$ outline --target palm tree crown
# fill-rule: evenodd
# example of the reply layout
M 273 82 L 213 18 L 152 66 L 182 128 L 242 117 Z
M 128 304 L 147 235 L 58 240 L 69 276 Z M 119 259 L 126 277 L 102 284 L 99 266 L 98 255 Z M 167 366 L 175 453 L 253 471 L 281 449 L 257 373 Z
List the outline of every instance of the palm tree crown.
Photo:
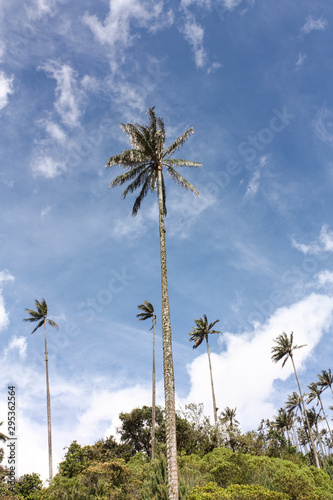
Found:
M 27 318 L 22 321 L 29 322 L 39 322 L 37 326 L 35 328 L 31 333 L 33 333 L 39 328 L 43 325 L 45 320 L 51 326 L 57 329 L 58 329 L 58 325 L 53 321 L 47 318 L 48 308 L 45 300 L 44 297 L 40 303 L 38 300 L 35 300 L 35 303 L 37 311 L 32 310 L 27 308 L 25 310 L 30 314 L 30 318 Z
M 292 359 L 292 354 L 293 350 L 301 348 L 305 346 L 306 344 L 299 346 L 293 344 L 293 332 L 291 332 L 289 339 L 287 335 L 284 331 L 282 334 L 278 336 L 275 340 L 276 345 L 272 347 L 271 351 L 273 356 L 271 356 L 272 360 L 276 363 L 282 359 L 285 358 L 282 364 L 283 368 L 289 358 L 290 356 Z
M 327 370 L 329 371 L 322 370 L 320 374 L 318 374 L 319 381 L 318 384 L 321 388 L 322 386 L 322 390 L 324 390 L 328 387 L 330 387 L 330 388 L 333 393 L 332 389 L 333 383 L 333 376 L 331 372 L 331 369 Z
M 155 319 L 156 321 L 156 316 L 152 304 L 148 301 L 144 301 L 144 304 L 138 305 L 138 310 L 139 308 L 142 312 L 137 314 L 136 316 L 139 320 L 143 320 L 152 319 L 154 323 Z M 153 326 L 149 329 L 153 329 Z
M 208 334 L 222 334 L 221 332 L 213 329 L 214 326 L 219 320 L 214 321 L 213 323 L 208 323 L 207 315 L 204 315 L 203 318 L 195 319 L 194 320 L 197 326 L 192 328 L 192 332 L 188 334 L 190 337 L 189 341 L 194 341 L 193 349 L 194 349 L 200 346 L 204 339 L 208 340 Z
M 118 186 L 130 181 L 130 183 L 122 194 L 122 198 L 126 198 L 127 194 L 133 192 L 140 187 L 141 191 L 137 197 L 133 206 L 132 215 L 135 216 L 139 209 L 142 201 L 149 191 L 155 191 L 157 186 L 158 178 L 158 173 L 164 166 L 171 178 L 183 187 L 189 189 L 199 196 L 199 194 L 195 187 L 176 171 L 174 167 L 200 167 L 201 163 L 180 159 L 170 158 L 184 143 L 194 132 L 192 127 L 174 141 L 169 147 L 165 148 L 165 129 L 163 119 L 155 116 L 154 107 L 147 111 L 149 119 L 149 125 L 143 126 L 136 123 L 132 124 L 121 124 L 121 128 L 129 137 L 133 148 L 125 151 L 117 155 L 110 157 L 106 166 L 109 167 L 116 165 L 129 169 L 126 173 L 118 176 L 110 183 L 110 187 Z M 167 213 L 166 205 L 165 186 L 163 176 L 162 177 L 163 207 L 164 215 Z

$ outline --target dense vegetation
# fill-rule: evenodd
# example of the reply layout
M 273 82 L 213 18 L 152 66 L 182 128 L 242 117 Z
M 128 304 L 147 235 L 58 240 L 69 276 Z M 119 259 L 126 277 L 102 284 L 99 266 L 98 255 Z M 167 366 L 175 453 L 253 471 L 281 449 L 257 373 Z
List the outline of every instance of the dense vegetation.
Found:
M 313 453 L 301 453 L 286 437 L 278 415 L 274 421 L 262 421 L 257 431 L 242 433 L 236 418 L 235 410 L 227 408 L 219 415 L 218 436 L 215 425 L 211 425 L 208 418 L 203 415 L 202 405 L 189 404 L 176 418 L 179 482 L 179 498 L 191 500 L 207 499 L 272 500 L 328 500 L 333 498 L 333 460 L 331 455 L 320 456 L 322 470 L 316 468 Z M 9 499 L 78 500 L 82 499 L 117 500 L 167 500 L 167 481 L 165 451 L 165 424 L 164 411 L 156 406 L 156 459 L 151 461 L 151 436 L 152 408 L 145 406 L 120 415 L 121 425 L 118 430 L 120 439 L 116 441 L 113 436 L 97 441 L 94 445 L 82 446 L 75 441 L 70 444 L 55 476 L 48 487 L 43 487 L 38 474 L 27 474 L 19 478 L 12 492 L 4 481 L 6 470 L 1 468 L 0 497 Z M 217 447 L 218 440 L 222 446 Z

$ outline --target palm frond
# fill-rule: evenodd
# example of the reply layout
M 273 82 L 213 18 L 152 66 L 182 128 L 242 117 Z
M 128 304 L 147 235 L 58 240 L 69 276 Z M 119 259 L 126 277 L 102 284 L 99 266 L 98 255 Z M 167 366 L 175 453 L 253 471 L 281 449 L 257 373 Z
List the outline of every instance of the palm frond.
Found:
M 189 189 L 193 192 L 199 197 L 199 193 L 195 187 L 186 179 L 178 173 L 175 169 L 171 167 L 167 167 L 167 171 L 170 177 L 184 188 Z
M 194 134 L 194 130 L 192 126 L 190 129 L 189 129 L 183 134 L 174 141 L 166 150 L 164 154 L 164 157 L 168 157 L 172 156 L 175 152 L 177 150 L 183 145 L 190 136 L 192 134 Z
M 149 164 L 150 163 L 146 162 L 135 167 L 133 169 L 118 176 L 109 184 L 109 187 L 115 187 L 123 184 L 126 182 L 130 181 L 138 175 L 144 170 L 146 169 Z
M 125 168 L 130 168 L 134 166 L 139 165 L 145 162 L 146 158 L 144 154 L 140 151 L 134 149 L 130 149 L 124 151 L 121 153 L 114 156 L 110 157 L 105 167 L 117 166 L 121 166 Z
M 202 164 L 201 163 L 187 160 L 179 159 L 168 158 L 168 159 L 163 160 L 163 165 L 173 167 L 195 167 L 197 168 L 202 166 Z
M 149 175 L 145 181 L 139 195 L 138 195 L 133 206 L 132 213 L 133 216 L 136 216 L 139 209 L 143 200 L 149 191 L 150 189 Z
M 52 320 L 48 319 L 47 321 L 49 325 L 53 327 L 58 330 L 59 328 L 57 324 Z
M 137 188 L 141 186 L 146 182 L 148 177 L 150 176 L 149 168 L 146 168 L 138 174 L 131 184 L 129 184 L 121 196 L 125 199 L 128 193 L 133 193 Z
M 44 324 L 44 319 L 42 319 L 35 329 L 30 333 L 32 334 L 39 328 Z

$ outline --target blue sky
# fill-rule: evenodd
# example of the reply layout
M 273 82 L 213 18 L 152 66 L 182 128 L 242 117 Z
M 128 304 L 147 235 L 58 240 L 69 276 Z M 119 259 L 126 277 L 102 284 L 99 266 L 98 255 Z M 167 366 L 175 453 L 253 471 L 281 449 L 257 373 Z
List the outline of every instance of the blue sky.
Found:
M 47 299 L 50 317 L 59 324 L 59 332 L 48 330 L 54 454 L 56 464 L 74 439 L 84 445 L 116 432 L 118 413 L 151 402 L 151 325 L 136 321 L 137 305 L 149 299 L 157 313 L 157 371 L 159 404 L 163 404 L 161 348 L 159 244 L 156 195 L 148 194 L 137 217 L 130 216 L 134 198 L 121 199 L 121 188 L 109 189 L 108 185 L 121 169 L 104 169 L 109 157 L 129 147 L 119 122 L 146 123 L 146 110 L 155 105 L 156 114 L 165 120 L 168 144 L 193 125 L 195 132 L 178 156 L 204 164 L 183 174 L 200 190 L 199 200 L 167 179 L 167 257 L 177 399 L 178 408 L 189 402 L 204 402 L 206 414 L 212 415 L 207 356 L 204 348 L 195 352 L 187 339 L 196 319 L 206 314 L 211 322 L 218 318 L 222 336 L 210 338 L 218 407 L 235 407 L 243 430 L 256 428 L 262 418 L 271 418 L 296 388 L 289 363 L 282 369 L 270 361 L 272 342 L 282 331 L 294 331 L 295 343 L 308 345 L 297 352 L 296 361 L 304 391 L 320 371 L 332 367 L 333 264 L 332 186 L 333 178 L 333 110 L 331 58 L 333 7 L 325 1 L 222 0 L 172 1 L 122 0 L 69 2 L 65 0 L 0 1 L 1 240 L 0 283 L 0 345 L 1 371 L 0 420 L 6 421 L 6 386 L 13 383 L 18 387 L 19 474 L 34 471 L 48 477 L 43 337 L 41 330 L 32 335 L 30 327 L 22 321 L 35 299 Z

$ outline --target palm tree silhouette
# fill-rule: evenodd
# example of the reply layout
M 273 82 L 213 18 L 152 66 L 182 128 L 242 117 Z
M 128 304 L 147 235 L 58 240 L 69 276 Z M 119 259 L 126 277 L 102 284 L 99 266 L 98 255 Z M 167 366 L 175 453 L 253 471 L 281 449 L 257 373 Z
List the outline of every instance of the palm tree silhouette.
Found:
M 333 376 L 331 372 L 331 369 L 330 369 L 327 371 L 322 370 L 320 375 L 319 373 L 318 376 L 319 380 L 318 384 L 321 388 L 322 387 L 324 391 L 326 388 L 330 387 L 332 393 L 333 395 Z
M 157 191 L 158 199 L 161 271 L 162 305 L 162 330 L 164 381 L 166 429 L 166 446 L 168 481 L 168 494 L 169 500 L 178 499 L 178 477 L 177 460 L 174 373 L 172 350 L 172 341 L 167 276 L 165 230 L 164 218 L 167 212 L 166 205 L 166 193 L 164 180 L 162 172 L 164 168 L 172 179 L 185 188 L 199 195 L 198 191 L 173 167 L 198 167 L 202 165 L 196 162 L 171 158 L 174 154 L 194 132 L 192 127 L 173 142 L 169 147 L 165 148 L 165 130 L 163 118 L 157 118 L 153 107 L 147 111 L 149 125 L 140 125 L 136 123 L 121 124 L 121 128 L 129 137 L 133 147 L 117 155 L 110 157 L 106 167 L 118 165 L 128 170 L 123 174 L 118 176 L 110 183 L 110 187 L 122 185 L 127 182 L 131 182 L 122 194 L 123 198 L 141 187 L 140 193 L 135 200 L 132 211 L 134 217 L 137 213 L 143 200 L 149 191 Z
M 237 419 L 236 418 L 236 412 L 237 408 L 233 409 L 227 407 L 221 412 L 220 419 L 223 424 L 225 423 L 228 424 L 228 428 L 232 431 L 233 431 L 235 425 L 239 425 L 239 423 Z
M 47 411 L 48 433 L 48 442 L 49 464 L 49 480 L 51 481 L 53 476 L 52 457 L 52 443 L 51 420 L 51 413 L 50 392 L 49 383 L 48 360 L 47 344 L 46 333 L 46 323 L 55 328 L 58 329 L 58 325 L 53 321 L 47 318 L 48 308 L 44 297 L 41 301 L 35 300 L 36 311 L 29 309 L 25 309 L 30 316 L 22 321 L 29 322 L 39 322 L 35 329 L 31 332 L 32 334 L 39 328 L 44 325 L 45 358 L 46 368 L 46 381 L 47 403 Z
M 282 334 L 278 336 L 275 340 L 276 345 L 271 348 L 272 355 L 271 358 L 276 363 L 283 359 L 282 368 L 290 357 L 292 363 L 296 379 L 303 408 L 304 412 L 304 415 L 308 429 L 317 468 L 320 469 L 320 465 L 318 456 L 307 415 L 304 400 L 301 389 L 295 365 L 293 357 L 293 350 L 301 348 L 305 346 L 305 345 L 298 346 L 293 344 L 293 332 L 291 332 L 289 339 L 287 335 L 284 331 Z
M 192 328 L 192 332 L 188 334 L 190 337 L 189 341 L 194 341 L 193 350 L 200 346 L 204 339 L 206 340 L 208 358 L 209 364 L 211 383 L 213 405 L 214 419 L 216 430 L 218 425 L 217 416 L 217 409 L 215 395 L 211 362 L 209 346 L 208 337 L 211 334 L 223 334 L 219 331 L 213 330 L 214 325 L 220 320 L 213 321 L 215 322 L 209 324 L 206 314 L 202 317 L 204 318 L 194 319 L 196 326 Z
M 138 309 L 142 311 L 135 316 L 140 320 L 152 319 L 153 340 L 153 356 L 152 379 L 152 419 L 151 442 L 151 457 L 153 461 L 155 458 L 155 434 L 156 396 L 155 358 L 155 332 L 156 316 L 152 304 L 148 301 L 144 301 L 144 304 L 138 305 Z
M 278 415 L 275 419 L 275 424 L 277 429 L 282 431 L 282 432 L 286 431 L 287 433 L 287 438 L 290 443 L 292 443 L 291 437 L 290 436 L 290 432 L 292 429 L 294 420 L 291 412 L 287 412 L 284 408 L 280 408 L 278 411 Z

